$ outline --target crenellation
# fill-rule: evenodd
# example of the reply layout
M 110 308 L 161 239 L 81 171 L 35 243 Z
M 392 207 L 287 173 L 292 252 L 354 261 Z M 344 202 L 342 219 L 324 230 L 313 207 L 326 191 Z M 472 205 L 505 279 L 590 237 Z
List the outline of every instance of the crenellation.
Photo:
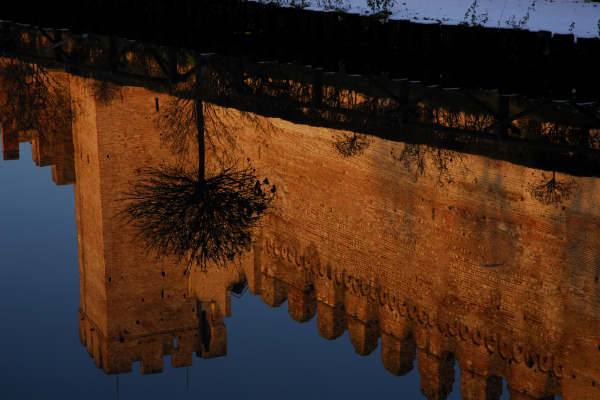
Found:
M 345 291 L 342 285 L 337 283 L 333 277 L 329 278 L 325 279 L 318 279 L 313 281 L 312 284 L 315 288 L 316 300 L 334 307 L 344 304 L 344 297 Z
M 334 306 L 321 302 L 317 302 L 317 323 L 320 336 L 328 340 L 334 340 L 341 336 L 347 330 L 347 317 L 343 305 Z
M 200 346 L 200 340 L 199 333 L 197 330 L 192 337 L 192 335 L 178 335 L 173 339 L 177 341 L 177 347 L 173 346 L 171 353 L 171 365 L 175 368 L 192 366 L 193 360 L 193 354 Z
M 26 121 L 14 120 L 18 116 L 2 114 L 2 139 L 3 157 L 6 161 L 19 159 L 19 142 L 30 142 L 33 162 L 39 167 L 52 166 L 52 179 L 58 185 L 68 185 L 74 183 L 75 176 L 73 156 L 73 132 L 70 124 L 55 123 L 57 110 L 43 110 L 35 121 L 38 129 L 43 126 L 44 131 L 32 129 Z M 47 70 L 48 79 L 60 88 L 61 93 L 68 93 L 70 76 L 65 72 L 57 70 Z M 17 61 L 0 58 L 0 64 L 14 63 Z M 6 92 L 0 91 L 0 97 L 4 96 Z M 64 101 L 68 103 L 70 99 L 66 98 Z
M 162 372 L 164 363 L 163 358 L 164 352 L 162 343 L 158 342 L 150 342 L 145 346 L 141 352 L 141 370 L 142 374 L 150 374 Z
M 227 355 L 227 340 L 226 327 L 223 321 L 223 315 L 217 304 L 213 302 L 207 303 L 199 303 L 198 310 L 200 325 L 202 348 L 196 353 L 203 358 L 213 358 Z
M 31 141 L 31 146 L 32 158 L 37 167 L 43 167 L 50 166 L 55 162 L 54 151 L 54 142 L 55 138 L 53 136 L 41 134 L 36 132 Z
M 344 298 L 344 304 L 347 314 L 362 321 L 366 321 L 377 320 L 378 302 L 373 300 L 358 288 L 363 289 L 362 285 L 358 286 L 354 279 L 353 285 L 348 285 L 351 289 L 346 291 Z M 366 291 L 366 285 L 364 285 L 365 289 Z
M 336 276 L 343 293 L 337 294 L 338 298 L 351 298 L 350 312 L 344 307 L 333 307 L 321 301 L 317 301 L 317 313 L 319 332 L 325 338 L 334 339 L 343 333 L 347 324 L 352 343 L 357 353 L 362 355 L 371 353 L 377 345 L 377 339 L 381 331 L 382 341 L 382 355 L 385 354 L 384 365 L 392 373 L 408 369 L 409 362 L 399 363 L 392 355 L 396 350 L 389 338 L 410 337 L 418 351 L 441 361 L 450 354 L 455 354 L 465 374 L 471 374 L 474 381 L 470 384 L 472 392 L 483 391 L 493 399 L 497 390 L 497 379 L 501 376 L 513 381 L 513 377 L 522 377 L 513 382 L 513 388 L 520 387 L 519 391 L 535 394 L 542 398 L 549 393 L 559 393 L 561 386 L 559 380 L 563 375 L 563 366 L 556 358 L 558 353 L 543 353 L 519 340 L 512 340 L 505 335 L 490 330 L 451 314 L 444 315 L 403 299 L 402 295 L 365 282 L 358 277 L 332 268 L 331 282 L 336 282 Z M 319 288 L 326 291 L 332 289 L 327 273 L 321 274 L 303 266 L 298 274 L 311 273 L 317 298 L 328 298 L 319 294 Z M 424 389 L 433 396 L 443 396 L 444 391 L 442 383 Z M 373 311 L 378 318 L 373 319 L 363 312 L 363 318 L 357 318 L 359 309 Z M 277 275 L 278 269 L 268 269 L 264 271 Z M 288 282 L 288 294 L 291 287 Z M 482 377 L 477 384 L 477 377 Z M 444 303 L 438 307 L 446 307 Z M 437 392 L 431 387 L 437 387 Z M 290 276 L 286 273 L 283 278 Z
M 460 375 L 460 387 L 461 397 L 465 400 L 499 400 L 502 393 L 502 379 L 497 376 L 490 376 L 488 377 L 477 374 L 465 369 L 461 368 Z
M 412 370 L 417 351 L 416 343 L 411 333 L 408 333 L 400 338 L 391 335 L 387 333 L 381 333 L 381 355 L 383 364 L 386 370 L 392 374 L 398 376 L 404 376 Z
M 444 353 L 440 358 L 424 351 L 417 351 L 418 367 L 421 378 L 421 391 L 428 400 L 445 400 L 451 392 L 455 377 L 455 373 L 454 369 L 455 359 L 453 353 Z
M 251 247 L 252 251 L 242 256 L 244 260 L 243 264 L 244 275 L 246 279 L 250 293 L 256 295 L 260 295 L 261 291 L 262 277 L 262 271 L 264 263 L 263 245 L 262 243 L 263 239 L 259 232 L 254 237 Z
M 449 334 L 447 330 L 448 324 L 439 319 L 434 319 L 431 327 L 427 325 L 423 326 L 419 325 L 417 321 L 413 322 L 412 321 L 413 333 L 416 343 L 418 349 L 429 353 L 440 358 L 445 351 L 454 351 L 454 341 L 449 338 Z M 408 312 L 405 317 L 410 320 Z
M 538 355 L 532 355 L 533 360 L 529 364 L 525 363 L 519 365 L 514 368 L 506 369 L 504 374 L 511 396 L 518 394 L 516 393 L 525 394 L 536 399 L 554 399 L 553 395 L 560 392 L 560 385 L 552 375 L 551 373 L 540 371 L 538 361 Z
M 79 330 L 81 343 L 87 348 L 97 366 L 102 369 L 108 374 L 117 374 L 131 372 L 133 362 L 141 361 L 142 374 L 155 373 L 163 371 L 163 357 L 170 354 L 172 358 L 172 365 L 176 367 L 189 366 L 192 362 L 192 355 L 201 348 L 199 327 L 180 331 L 157 332 L 151 335 L 134 336 L 125 333 L 116 339 L 105 337 L 97 326 L 80 310 Z M 176 338 L 178 345 L 176 349 L 173 343 Z
M 316 310 L 316 294 L 314 288 L 309 288 L 304 290 L 296 288 L 292 285 L 288 285 L 287 288 L 288 312 L 291 318 L 297 322 L 302 323 L 310 321 L 315 316 Z
M 75 183 L 74 150 L 73 133 L 71 128 L 63 134 L 55 136 L 54 151 L 55 155 L 52 167 L 52 178 L 55 183 L 60 186 L 65 185 L 70 185 Z
M 379 318 L 379 323 L 381 331 L 390 336 L 401 339 L 409 336 L 413 336 L 413 323 L 408 318 L 404 318 L 397 310 L 387 306 L 380 307 L 378 314 Z M 406 316 L 405 312 L 404 316 Z
M 485 341 L 486 333 L 481 333 L 481 330 L 476 330 L 472 337 L 458 343 L 454 347 L 461 370 L 469 371 L 478 375 L 486 377 L 493 376 L 498 373 L 501 376 L 505 376 L 504 368 L 508 361 L 509 365 L 513 360 L 500 360 L 497 354 L 491 352 L 485 345 Z M 514 369 L 514 364 L 510 366 Z
M 347 318 L 347 324 L 350 340 L 357 354 L 364 356 L 368 355 L 374 351 L 377 348 L 380 331 L 378 321 L 374 320 L 368 320 L 366 323 L 359 319 L 349 315 Z
M 263 275 L 261 279 L 261 292 L 260 296 L 263 301 L 270 306 L 275 308 L 279 307 L 286 301 L 287 297 L 287 291 L 286 284 L 278 279 L 271 277 L 272 276 Z

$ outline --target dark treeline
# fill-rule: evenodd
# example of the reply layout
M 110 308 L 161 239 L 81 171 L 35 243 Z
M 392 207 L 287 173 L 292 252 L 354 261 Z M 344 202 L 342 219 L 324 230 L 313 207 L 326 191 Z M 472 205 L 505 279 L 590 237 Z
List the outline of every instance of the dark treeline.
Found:
M 396 80 L 384 75 L 349 76 L 341 72 L 331 74 L 302 65 L 258 62 L 250 57 L 208 55 L 182 48 L 169 47 L 100 35 L 79 35 L 59 30 L 37 29 L 4 23 L 0 27 L 0 39 L 4 44 L 2 51 L 5 56 L 95 78 L 97 82 L 94 92 L 103 102 L 118 94 L 112 90 L 121 85 L 142 85 L 154 90 L 171 93 L 185 102 L 195 97 L 175 89 L 191 80 L 202 64 L 207 74 L 203 96 L 205 107 L 214 104 L 238 109 L 242 114 L 281 118 L 301 124 L 346 130 L 354 133 L 340 136 L 337 151 L 346 156 L 358 154 L 369 144 L 362 135 L 374 135 L 387 139 L 487 156 L 537 168 L 580 175 L 600 175 L 598 152 L 600 148 L 600 111 L 597 104 L 582 105 L 575 102 L 557 102 L 549 98 L 508 97 L 494 90 L 465 89 L 453 90 Z
M 420 81 L 428 85 L 438 84 L 443 87 L 484 88 L 497 88 L 504 93 L 516 92 L 530 96 L 584 102 L 597 100 L 600 95 L 600 78 L 595 70 L 600 52 L 600 40 L 579 38 L 575 43 L 573 35 L 553 35 L 549 32 L 532 32 L 516 29 L 484 28 L 480 26 L 462 25 L 419 24 L 401 20 L 386 20 L 337 12 L 326 13 L 239 0 L 83 0 L 46 3 L 32 8 L 27 2 L 12 2 L 1 5 L 0 18 L 44 27 L 67 28 L 76 33 L 96 33 L 220 54 L 250 57 L 256 61 L 291 62 L 335 72 L 379 75 Z

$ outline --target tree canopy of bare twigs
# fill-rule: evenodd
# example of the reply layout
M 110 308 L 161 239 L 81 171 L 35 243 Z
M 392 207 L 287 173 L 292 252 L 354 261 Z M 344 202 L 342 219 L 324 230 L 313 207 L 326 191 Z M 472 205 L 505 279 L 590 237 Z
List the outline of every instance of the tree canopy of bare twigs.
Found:
M 576 187 L 575 181 L 567 181 L 561 182 L 556 179 L 556 174 L 554 171 L 551 179 L 538 185 L 532 184 L 528 186 L 528 191 L 534 199 L 545 205 L 559 204 L 569 199 Z
M 391 8 L 394 6 L 395 0 L 366 0 L 367 6 L 375 13 L 390 13 Z
M 351 134 L 343 133 L 335 136 L 333 145 L 335 150 L 340 154 L 345 157 L 350 157 L 358 155 L 363 154 L 365 150 L 369 147 L 370 143 L 369 139 L 364 135 L 355 133 Z
M 198 147 L 198 166 L 191 171 L 183 165 L 151 167 L 143 168 L 137 171 L 137 179 L 123 197 L 127 204 L 123 212 L 126 221 L 135 227 L 148 248 L 155 250 L 157 256 L 172 255 L 187 262 L 189 266 L 196 264 L 205 270 L 209 264 L 222 266 L 247 249 L 251 241 L 252 232 L 267 209 L 275 193 L 275 185 L 269 189 L 267 178 L 261 183 L 254 170 L 249 165 L 239 169 L 232 154 L 235 144 L 235 140 L 227 120 L 228 116 L 227 110 L 219 111 L 204 101 L 205 86 L 202 69 L 198 69 L 191 79 L 178 86 L 177 95 L 165 108 L 159 123 L 164 133 L 163 138 L 169 142 L 175 154 L 187 153 L 192 144 Z M 206 165 L 207 146 L 212 157 L 219 159 L 217 172 L 207 172 Z
M 158 256 L 173 255 L 191 265 L 195 263 L 203 268 L 212 263 L 222 266 L 247 249 L 251 242 L 252 231 L 257 225 L 272 199 L 274 188 L 268 188 L 268 182 L 260 182 L 253 169 L 226 170 L 205 179 L 199 179 L 198 171 L 188 172 L 177 167 L 161 166 L 157 168 L 142 168 L 137 171 L 137 179 L 123 198 L 128 202 L 123 214 L 127 221 L 136 228 L 149 249 L 154 250 Z
M 393 151 L 391 153 L 392 158 L 401 164 L 409 173 L 413 174 L 416 180 L 426 174 L 427 166 L 429 163 L 435 169 L 437 176 L 438 183 L 440 186 L 446 183 L 452 183 L 452 179 L 450 175 L 450 169 L 453 162 L 457 161 L 462 164 L 462 157 L 461 153 L 455 151 L 439 148 L 435 148 L 424 145 L 406 143 L 401 152 L 397 153 Z
M 123 98 L 122 90 L 121 87 L 106 80 L 101 79 L 99 80 L 93 80 L 90 84 L 92 92 L 94 99 L 101 103 L 105 105 L 109 104 L 114 100 Z

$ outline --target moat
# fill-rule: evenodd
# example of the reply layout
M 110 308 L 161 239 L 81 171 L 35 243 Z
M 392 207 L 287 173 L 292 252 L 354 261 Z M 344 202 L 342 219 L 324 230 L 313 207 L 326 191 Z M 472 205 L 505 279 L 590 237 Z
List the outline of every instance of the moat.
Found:
M 264 30 L 249 31 L 257 14 L 281 11 L 250 4 L 230 20 L 245 26 L 207 51 L 206 42 L 186 39 L 190 47 L 173 47 L 166 36 L 144 42 L 102 31 L 95 34 L 1 21 L 0 92 L 0 220 L 2 340 L 7 344 L 1 368 L 0 397 L 8 399 L 51 398 L 112 399 L 165 398 L 292 398 L 521 399 L 600 399 L 600 125 L 599 80 L 585 63 L 599 40 L 519 31 L 516 35 L 547 50 L 471 75 L 488 60 L 474 66 L 468 58 L 453 66 L 429 47 L 438 35 L 447 55 L 482 32 L 483 27 L 430 27 L 406 21 L 393 35 L 411 34 L 426 50 L 413 49 L 393 65 L 373 56 L 366 40 L 355 55 L 341 47 L 330 54 L 300 46 L 262 48 Z M 522 62 L 553 63 L 572 49 L 583 71 L 577 79 L 555 79 L 555 68 L 534 75 Z M 377 38 L 385 22 L 348 19 Z M 314 28 L 329 21 L 317 10 L 298 19 Z

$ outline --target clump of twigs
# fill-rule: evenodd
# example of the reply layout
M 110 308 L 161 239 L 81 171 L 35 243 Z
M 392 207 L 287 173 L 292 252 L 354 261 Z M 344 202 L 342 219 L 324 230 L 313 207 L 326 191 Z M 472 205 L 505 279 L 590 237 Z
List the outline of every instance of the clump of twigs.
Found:
M 421 145 L 407 143 L 399 154 L 392 150 L 391 155 L 393 159 L 401 163 L 402 166 L 410 173 L 415 175 L 415 179 L 425 174 L 425 158 L 427 154 L 426 147 Z
M 475 26 L 482 26 L 486 24 L 489 20 L 487 11 L 480 14 L 477 12 L 479 5 L 478 0 L 474 0 L 470 7 L 466 10 L 462 24 L 466 25 Z
M 358 155 L 363 154 L 365 150 L 369 147 L 370 143 L 369 139 L 364 135 L 355 133 L 349 134 L 344 133 L 337 136 L 335 138 L 333 145 L 336 151 L 340 154 L 345 157 L 350 157 Z
M 571 181 L 560 182 L 556 178 L 556 173 L 553 171 L 551 179 L 541 184 L 536 185 L 534 184 L 529 185 L 528 191 L 534 199 L 545 205 L 559 204 L 569 199 L 576 186 L 575 182 Z
M 452 183 L 451 170 L 452 165 L 456 160 L 464 169 L 468 170 L 464 164 L 462 156 L 459 152 L 417 144 L 412 144 L 406 143 L 400 153 L 392 151 L 391 155 L 393 159 L 401 164 L 404 169 L 414 175 L 415 181 L 426 174 L 428 163 L 437 173 L 437 177 L 438 185 L 442 186 L 446 183 Z
M 94 99 L 102 104 L 106 105 L 110 104 L 114 100 L 118 99 L 122 100 L 123 96 L 121 87 L 106 80 L 99 79 L 101 80 L 92 80 L 90 84 L 90 88 L 92 92 Z
M 230 110 L 220 109 L 205 101 L 205 95 L 211 82 L 208 69 L 197 60 L 197 66 L 187 80 L 172 88 L 173 98 L 164 108 L 157 122 L 163 132 L 163 139 L 168 143 L 175 154 L 181 156 L 197 145 L 198 163 L 194 171 L 185 168 L 183 160 L 176 166 L 147 167 L 137 171 L 137 180 L 123 197 L 127 204 L 123 212 L 126 221 L 137 229 L 141 238 L 159 257 L 163 255 L 174 256 L 191 266 L 195 264 L 205 271 L 209 264 L 223 266 L 249 247 L 254 229 L 267 209 L 275 194 L 275 186 L 270 187 L 267 179 L 260 182 L 256 173 L 249 165 L 242 168 L 230 167 L 237 164 L 232 154 L 236 144 L 231 122 L 234 117 Z M 207 149 L 216 165 L 218 171 L 207 177 Z
M 391 10 L 395 3 L 395 0 L 367 0 L 367 6 L 375 13 L 384 13 L 388 14 L 391 13 Z
M 156 168 L 144 168 L 137 170 L 137 179 L 122 199 L 129 201 L 123 212 L 126 221 L 136 228 L 149 249 L 154 251 L 159 257 L 166 255 L 175 256 L 181 261 L 187 262 L 189 266 L 196 264 L 205 270 L 208 264 L 224 265 L 248 248 L 251 242 L 252 231 L 258 224 L 274 195 L 275 187 L 268 188 L 268 179 L 260 182 L 254 170 L 249 167 L 236 170 L 232 168 L 224 170 L 213 176 L 202 179 L 197 171 L 186 171 L 180 168 L 164 166 Z
M 350 6 L 347 1 L 339 0 L 317 0 L 316 4 L 319 6 L 329 10 L 338 10 L 343 11 L 347 10 Z

